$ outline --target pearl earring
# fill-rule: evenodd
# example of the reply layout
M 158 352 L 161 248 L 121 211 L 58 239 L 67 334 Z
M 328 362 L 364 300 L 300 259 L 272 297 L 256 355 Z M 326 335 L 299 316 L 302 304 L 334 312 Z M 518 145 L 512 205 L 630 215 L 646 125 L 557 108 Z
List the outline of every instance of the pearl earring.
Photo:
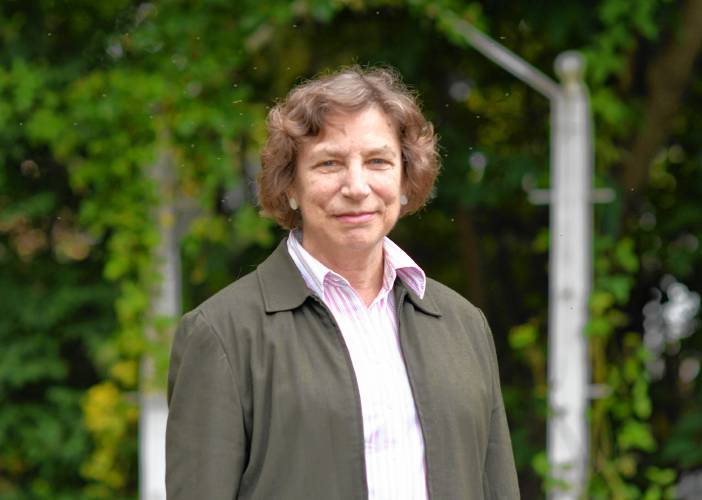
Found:
M 298 204 L 295 198 L 291 197 L 290 197 L 288 201 L 289 201 L 289 205 L 292 210 L 297 210 L 298 208 Z
M 408 199 L 406 195 L 404 194 L 403 193 L 400 197 L 399 202 L 400 200 L 400 205 L 404 206 L 408 204 Z

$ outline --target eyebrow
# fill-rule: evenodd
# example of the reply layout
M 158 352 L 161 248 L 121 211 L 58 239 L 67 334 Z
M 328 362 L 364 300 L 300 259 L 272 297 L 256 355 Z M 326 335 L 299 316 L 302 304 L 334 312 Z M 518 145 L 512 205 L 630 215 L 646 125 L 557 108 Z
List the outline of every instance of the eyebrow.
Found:
M 314 156 L 318 156 L 325 155 L 335 157 L 345 156 L 348 154 L 347 150 L 341 148 L 327 147 L 323 147 L 313 151 Z
M 341 148 L 327 147 L 323 147 L 318 150 L 313 152 L 314 156 L 326 155 L 334 157 L 343 157 L 348 155 L 348 150 Z M 370 149 L 363 152 L 364 156 L 385 155 L 389 155 L 394 158 L 396 156 L 392 150 L 387 144 L 383 146 Z
M 392 150 L 389 146 L 386 145 L 378 148 L 374 148 L 365 152 L 366 156 L 383 155 L 388 154 L 394 158 L 395 156 L 394 152 Z

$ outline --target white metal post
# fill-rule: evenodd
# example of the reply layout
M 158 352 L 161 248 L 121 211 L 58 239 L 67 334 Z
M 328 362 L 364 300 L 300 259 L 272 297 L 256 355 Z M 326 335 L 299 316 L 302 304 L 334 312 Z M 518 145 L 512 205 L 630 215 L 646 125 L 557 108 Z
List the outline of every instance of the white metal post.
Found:
M 176 318 L 180 315 L 181 303 L 181 279 L 179 237 L 177 224 L 178 216 L 174 195 L 175 183 L 170 156 L 164 149 L 152 171 L 152 176 L 159 193 L 160 204 L 156 212 L 156 220 L 159 232 L 159 246 L 156 252 L 156 266 L 160 280 L 155 289 L 150 311 L 153 318 Z M 148 352 L 143 356 L 141 369 L 139 439 L 139 452 L 140 500 L 165 500 L 165 434 L 168 411 L 165 390 L 156 376 L 154 361 Z M 146 335 L 150 340 L 157 340 L 161 333 L 151 329 Z
M 556 70 L 563 84 L 558 85 L 530 64 L 453 13 L 442 11 L 442 19 L 455 33 L 485 56 L 548 98 L 551 104 L 551 193 L 534 193 L 535 197 L 551 203 L 550 218 L 548 364 L 549 414 L 547 428 L 547 448 L 551 477 L 565 485 L 548 492 L 551 500 L 575 500 L 585 495 L 588 454 L 588 427 L 586 415 L 588 405 L 589 369 L 585 327 L 588 317 L 588 302 L 592 278 L 592 203 L 595 197 L 611 202 L 611 191 L 592 192 L 593 157 L 589 97 L 583 79 L 585 66 L 582 58 L 577 52 L 565 52 L 556 59 Z
M 548 457 L 551 468 L 551 476 L 568 485 L 561 488 L 556 486 L 548 493 L 551 500 L 577 499 L 583 496 L 586 483 L 588 448 L 588 428 L 586 417 L 588 398 L 589 371 L 587 342 L 585 328 L 588 316 L 588 302 L 591 285 L 592 235 L 591 195 L 592 187 L 592 148 L 588 93 L 583 83 L 584 61 L 578 53 L 565 52 L 556 59 L 556 71 L 562 81 L 561 92 L 552 102 L 551 172 L 549 306 L 549 347 L 548 366 L 549 414 L 547 434 Z

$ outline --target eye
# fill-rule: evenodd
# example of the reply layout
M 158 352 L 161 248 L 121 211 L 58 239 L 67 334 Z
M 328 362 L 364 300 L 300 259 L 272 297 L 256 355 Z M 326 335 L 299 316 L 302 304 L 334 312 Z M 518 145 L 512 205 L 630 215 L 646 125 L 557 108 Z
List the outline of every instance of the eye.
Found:
M 369 162 L 372 166 L 377 167 L 388 167 L 393 166 L 391 162 L 385 159 L 381 158 L 374 158 L 370 160 L 369 161 Z
M 332 171 L 338 169 L 340 166 L 340 161 L 333 159 L 327 159 L 317 163 L 314 168 L 320 169 L 323 171 Z

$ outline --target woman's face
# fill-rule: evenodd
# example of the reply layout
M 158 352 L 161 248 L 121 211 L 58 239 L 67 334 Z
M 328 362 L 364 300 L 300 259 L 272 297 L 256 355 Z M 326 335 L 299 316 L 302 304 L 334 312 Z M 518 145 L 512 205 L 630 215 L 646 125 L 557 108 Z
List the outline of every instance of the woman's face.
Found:
M 304 247 L 313 254 L 331 260 L 353 252 L 372 252 L 382 247 L 382 239 L 392 229 L 399 217 L 402 182 L 402 170 L 401 149 L 395 128 L 388 117 L 375 106 L 352 114 L 340 113 L 329 115 L 326 126 L 318 136 L 303 144 L 298 152 L 295 181 L 289 195 L 295 198 L 301 211 Z

